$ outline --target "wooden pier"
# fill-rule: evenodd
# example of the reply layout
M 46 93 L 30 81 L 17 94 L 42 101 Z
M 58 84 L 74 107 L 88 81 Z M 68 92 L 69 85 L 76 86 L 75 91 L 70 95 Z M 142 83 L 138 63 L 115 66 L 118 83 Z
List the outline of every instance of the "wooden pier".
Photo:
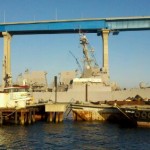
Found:
M 67 104 L 55 103 L 40 103 L 42 104 L 38 104 L 30 105 L 25 108 L 0 108 L 0 125 L 7 124 L 7 123 L 14 124 L 19 124 L 21 125 L 35 123 L 33 122 L 40 121 L 52 122 L 59 123 L 57 122 L 62 122 L 64 118 L 64 113 L 65 113 L 67 108 Z
M 1 125 L 7 123 L 20 124 L 24 125 L 25 124 L 31 124 L 31 123 L 35 122 L 35 113 L 36 109 L 34 108 L 22 108 L 18 109 L 12 108 L 3 108 L 1 109 L 0 110 L 0 123 Z

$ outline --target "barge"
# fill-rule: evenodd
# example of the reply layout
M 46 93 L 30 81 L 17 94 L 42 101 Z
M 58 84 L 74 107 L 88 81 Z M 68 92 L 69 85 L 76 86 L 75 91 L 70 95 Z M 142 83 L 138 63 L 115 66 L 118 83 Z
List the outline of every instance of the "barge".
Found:
M 150 127 L 150 105 L 136 105 L 134 106 L 123 106 L 119 108 L 121 113 L 124 115 L 121 115 L 125 117 L 122 118 L 126 126 L 131 126 L 131 125 L 135 127 Z
M 77 102 L 71 105 L 71 107 L 73 114 L 73 119 L 76 121 L 99 121 L 103 122 L 104 121 L 110 122 L 117 123 L 122 126 L 129 127 L 150 127 L 150 100 L 145 101 L 138 94 L 136 97 L 132 99 L 128 99 L 123 101 L 110 101 L 100 102 L 94 103 L 96 102 L 86 103 L 81 103 Z

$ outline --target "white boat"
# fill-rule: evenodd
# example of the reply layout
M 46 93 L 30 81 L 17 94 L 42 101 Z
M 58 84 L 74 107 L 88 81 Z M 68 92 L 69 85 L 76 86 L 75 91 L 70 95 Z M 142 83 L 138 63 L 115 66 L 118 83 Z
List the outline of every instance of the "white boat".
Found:
M 28 90 L 28 86 L 13 86 L 9 87 L 5 87 L 3 92 L 0 93 L 0 108 L 25 108 L 27 104 L 28 104 L 32 101 L 32 97 L 31 94 L 26 90 Z

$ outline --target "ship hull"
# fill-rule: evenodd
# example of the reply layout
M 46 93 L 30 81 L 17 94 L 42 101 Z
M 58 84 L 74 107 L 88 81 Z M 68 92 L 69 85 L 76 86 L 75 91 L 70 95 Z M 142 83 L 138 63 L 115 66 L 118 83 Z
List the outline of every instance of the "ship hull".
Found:
M 65 92 L 57 92 L 57 100 L 56 98 L 56 93 L 54 92 L 33 92 L 34 101 L 37 103 L 42 99 L 43 100 L 50 100 L 55 101 L 56 99 L 58 103 L 59 102 L 69 102 L 73 100 L 76 101 L 84 102 L 88 102 L 93 101 L 91 102 L 103 101 L 107 100 L 108 101 L 114 100 L 121 101 L 119 100 L 124 100 L 130 97 L 136 97 L 134 96 L 139 95 L 144 99 L 150 99 L 150 88 L 145 88 L 147 89 L 132 89 L 128 90 L 112 91 L 97 91 L 94 89 L 89 89 L 86 97 L 86 92 L 83 90 L 69 90 Z

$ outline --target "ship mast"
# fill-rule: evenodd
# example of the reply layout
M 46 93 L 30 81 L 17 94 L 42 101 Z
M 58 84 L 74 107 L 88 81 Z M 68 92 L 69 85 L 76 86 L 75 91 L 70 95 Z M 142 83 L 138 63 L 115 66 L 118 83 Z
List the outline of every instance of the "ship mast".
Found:
M 89 46 L 87 46 L 89 42 L 88 41 L 85 35 L 83 34 L 82 33 L 80 39 L 81 43 L 80 44 L 82 45 L 83 49 L 83 53 L 85 57 L 85 58 L 84 62 L 87 63 L 85 67 L 88 69 L 92 68 L 91 67 L 91 61 L 92 61 L 89 56 L 88 47 Z
M 80 34 L 80 44 L 82 45 L 84 57 L 84 64 L 82 76 L 83 77 L 87 78 L 90 77 L 98 76 L 100 74 L 100 70 L 95 58 L 94 54 L 94 50 L 90 45 L 86 36 L 84 35 L 86 34 Z

